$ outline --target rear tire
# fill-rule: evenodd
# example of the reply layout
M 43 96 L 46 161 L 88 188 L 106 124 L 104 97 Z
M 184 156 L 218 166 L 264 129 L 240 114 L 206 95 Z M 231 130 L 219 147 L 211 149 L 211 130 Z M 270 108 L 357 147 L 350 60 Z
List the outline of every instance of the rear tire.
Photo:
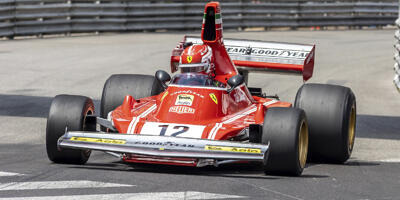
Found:
M 103 118 L 107 118 L 108 113 L 116 108 L 122 104 L 125 96 L 130 95 L 137 99 L 157 95 L 161 93 L 164 90 L 160 83 L 156 80 L 154 76 L 148 75 L 126 74 L 116 74 L 109 77 L 105 83 L 102 94 L 101 103 L 101 111 L 100 116 Z
M 94 107 L 93 102 L 89 97 L 70 95 L 57 95 L 53 100 L 51 104 L 49 114 L 47 119 L 46 136 L 46 147 L 48 158 L 52 161 L 56 163 L 81 164 L 85 164 L 89 158 L 91 152 L 87 150 L 59 149 L 58 146 L 58 139 L 64 134 L 67 126 L 69 131 L 95 131 L 93 126 L 85 126 L 85 120 L 87 115 L 94 114 Z
M 269 154 L 267 163 L 264 166 L 264 170 L 266 174 L 271 174 L 295 176 L 300 176 L 306 164 L 308 147 L 308 126 L 304 111 L 296 108 L 269 108 L 266 113 L 263 126 L 262 143 L 267 144 L 270 142 Z
M 353 148 L 355 139 L 356 117 L 356 100 L 354 95 L 350 88 L 335 85 L 313 84 L 305 84 L 297 92 L 295 103 L 295 107 L 303 109 L 305 111 L 309 124 L 310 136 L 309 155 L 309 159 L 313 161 L 321 161 L 335 163 L 342 163 L 346 161 L 350 158 Z

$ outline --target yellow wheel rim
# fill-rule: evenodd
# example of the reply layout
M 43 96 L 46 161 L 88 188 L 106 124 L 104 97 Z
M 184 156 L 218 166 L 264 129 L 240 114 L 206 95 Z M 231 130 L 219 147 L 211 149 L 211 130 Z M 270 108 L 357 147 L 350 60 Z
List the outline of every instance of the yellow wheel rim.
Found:
M 298 150 L 299 155 L 298 155 L 301 168 L 305 168 L 306 163 L 307 159 L 308 147 L 308 126 L 305 120 L 303 120 L 299 131 Z
M 356 117 L 356 113 L 355 104 L 353 104 L 351 109 L 349 122 L 348 135 L 348 153 L 350 154 L 352 151 L 354 144 L 355 139 L 355 135 Z

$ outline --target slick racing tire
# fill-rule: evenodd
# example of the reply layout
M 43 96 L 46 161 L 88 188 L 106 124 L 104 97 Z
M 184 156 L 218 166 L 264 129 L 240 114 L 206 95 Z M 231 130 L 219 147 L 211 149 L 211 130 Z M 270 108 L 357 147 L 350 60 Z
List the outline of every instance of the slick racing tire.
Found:
M 262 138 L 262 144 L 270 144 L 268 160 L 264 165 L 264 170 L 266 174 L 296 176 L 300 176 L 306 166 L 308 147 L 308 126 L 305 114 L 303 110 L 296 108 L 269 108 L 266 113 L 264 120 Z
M 309 124 L 310 138 L 309 151 L 309 158 L 311 161 L 335 163 L 342 163 L 346 161 L 350 158 L 353 148 L 355 140 L 356 118 L 356 101 L 355 96 L 349 88 L 341 86 L 318 84 L 305 84 L 298 90 L 295 101 L 295 107 L 303 109 L 305 111 Z
M 137 100 L 141 98 L 157 95 L 161 93 L 164 90 L 161 84 L 156 80 L 154 76 L 148 75 L 126 74 L 116 74 L 109 77 L 105 83 L 102 94 L 101 101 L 101 110 L 100 116 L 103 118 L 107 118 L 109 112 L 113 110 L 122 104 L 125 96 L 130 95 L 134 97 Z
M 94 114 L 94 107 L 93 102 L 89 97 L 70 95 L 58 95 L 53 100 L 51 104 L 47 120 L 46 135 L 46 147 L 48 158 L 52 161 L 56 163 L 79 164 L 85 164 L 89 158 L 91 152 L 87 150 L 59 149 L 57 145 L 59 138 L 66 132 L 66 128 L 70 131 L 95 131 L 95 127 L 85 125 L 86 116 Z

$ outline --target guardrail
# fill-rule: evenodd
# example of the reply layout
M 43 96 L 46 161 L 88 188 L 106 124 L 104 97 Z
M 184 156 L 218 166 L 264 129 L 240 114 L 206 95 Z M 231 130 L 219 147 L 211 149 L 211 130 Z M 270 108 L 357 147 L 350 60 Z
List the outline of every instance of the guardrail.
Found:
M 0 0 L 0 36 L 8 37 L 49 34 L 64 34 L 86 32 L 110 32 L 168 30 L 187 30 L 198 29 L 202 21 L 204 1 L 184 0 L 145 1 L 141 0 Z M 232 28 L 239 29 L 255 27 L 289 27 L 293 28 L 313 26 L 346 26 L 350 27 L 371 26 L 383 26 L 394 23 L 398 13 L 398 3 L 394 0 L 383 0 L 379 1 L 361 0 L 356 1 L 346 0 L 326 0 L 322 1 L 318 0 L 221 0 L 224 24 L 224 28 Z
M 399 17 L 396 21 L 395 23 L 397 27 L 397 29 L 395 33 L 395 37 L 396 41 L 394 46 L 395 48 L 395 57 L 394 55 L 395 62 L 394 67 L 395 75 L 393 81 L 395 85 L 399 92 L 400 92 L 400 11 L 399 13 Z M 399 5 L 399 12 L 400 10 L 400 4 Z M 398 1 L 400 2 L 400 0 Z

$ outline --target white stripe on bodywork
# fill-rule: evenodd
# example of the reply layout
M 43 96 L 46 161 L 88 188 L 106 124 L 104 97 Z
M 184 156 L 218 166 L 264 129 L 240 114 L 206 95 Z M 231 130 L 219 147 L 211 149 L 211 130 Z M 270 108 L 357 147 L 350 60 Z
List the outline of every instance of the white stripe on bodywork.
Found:
M 230 123 L 242 117 L 250 114 L 256 111 L 257 109 L 258 108 L 254 105 L 252 105 L 250 109 L 246 111 L 236 115 L 229 119 L 222 122 L 223 123 L 225 124 Z
M 274 100 L 269 101 L 264 103 L 263 105 L 266 106 L 268 106 L 278 102 L 278 101 L 274 99 Z
M 219 128 L 223 127 L 222 126 L 222 123 L 216 123 L 215 125 L 210 132 L 208 136 L 208 139 L 214 139 L 217 132 L 218 132 Z
M 130 134 L 131 132 L 132 127 L 137 118 L 138 117 L 133 117 L 128 127 L 127 133 Z
M 190 46 L 188 51 L 188 55 L 191 55 L 191 53 L 193 46 Z
M 224 121 L 221 123 L 216 123 L 216 124 L 211 131 L 208 137 L 208 139 L 215 139 L 215 137 L 220 128 L 225 124 L 231 123 L 254 112 L 257 110 L 257 107 L 254 105 L 250 107 L 250 109 L 241 113 L 236 115 L 229 119 Z M 277 100 L 272 100 L 267 102 L 266 102 L 262 105 L 264 106 L 268 106 L 278 102 Z
M 114 111 L 110 111 L 107 115 L 107 120 L 110 121 L 112 120 L 112 112 Z
M 145 111 L 138 116 L 139 117 L 134 117 L 131 122 L 128 128 L 127 134 L 134 134 L 134 131 L 138 122 L 140 121 L 140 119 L 145 117 L 149 114 L 156 109 L 157 105 L 155 104 L 153 105 Z
M 112 126 L 114 126 L 114 121 L 113 123 L 112 115 L 113 111 L 110 111 L 107 116 L 107 120 L 111 122 Z
M 233 117 L 220 123 L 216 123 L 216 124 L 210 132 L 208 136 L 208 139 L 215 139 L 215 137 L 219 130 L 223 125 L 224 124 L 230 123 L 234 121 L 251 113 L 256 111 L 257 107 L 253 105 L 248 110 L 236 115 Z

